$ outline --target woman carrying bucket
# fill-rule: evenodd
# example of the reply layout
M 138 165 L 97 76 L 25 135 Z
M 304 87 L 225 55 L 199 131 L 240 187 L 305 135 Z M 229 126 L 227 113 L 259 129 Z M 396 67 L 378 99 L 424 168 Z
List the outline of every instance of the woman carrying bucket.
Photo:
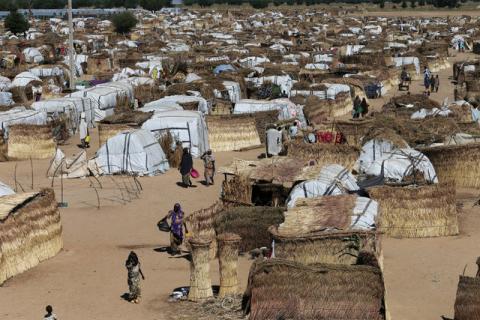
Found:
M 183 220 L 184 218 L 184 213 L 179 203 L 175 203 L 173 210 L 169 211 L 169 212 L 166 218 L 171 220 L 170 231 L 170 241 L 171 255 L 176 255 L 181 253 L 179 248 L 183 241 L 184 236 L 183 232 L 183 228 L 185 225 Z

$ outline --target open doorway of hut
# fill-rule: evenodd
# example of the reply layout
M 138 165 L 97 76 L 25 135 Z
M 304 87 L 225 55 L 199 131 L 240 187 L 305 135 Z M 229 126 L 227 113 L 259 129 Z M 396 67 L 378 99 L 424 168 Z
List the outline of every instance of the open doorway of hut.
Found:
M 285 206 L 286 200 L 288 197 L 288 190 L 281 185 L 274 184 L 268 183 L 257 183 L 252 186 L 252 203 L 256 206 L 265 206 L 278 207 Z

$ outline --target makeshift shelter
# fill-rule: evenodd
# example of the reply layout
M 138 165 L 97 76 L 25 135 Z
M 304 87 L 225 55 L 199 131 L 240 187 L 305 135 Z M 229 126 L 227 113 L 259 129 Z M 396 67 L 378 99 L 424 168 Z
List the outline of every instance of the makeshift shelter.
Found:
M 83 150 L 76 155 L 68 159 L 63 152 L 58 148 L 57 149 L 54 158 L 53 158 L 47 171 L 47 176 L 52 178 L 55 177 L 60 177 L 69 179 L 72 178 L 80 178 L 88 176 L 89 174 L 86 150 Z
M 278 120 L 291 120 L 296 119 L 300 121 L 304 126 L 306 123 L 305 118 L 303 113 L 302 106 L 297 105 L 292 102 L 288 99 L 260 100 L 243 99 L 238 101 L 235 105 L 233 113 L 235 114 L 254 113 L 264 111 L 270 111 L 275 110 L 279 111 Z
M 253 264 L 250 270 L 247 290 L 245 294 L 248 301 L 250 320 L 298 319 L 327 319 L 346 320 L 357 319 L 384 320 L 386 316 L 384 279 L 378 266 L 362 265 L 343 265 L 321 264 L 309 265 L 278 259 L 270 259 Z
M 151 102 L 151 104 L 147 104 L 144 108 L 149 107 L 156 105 L 166 104 L 168 103 L 172 105 L 176 104 L 181 106 L 183 109 L 193 111 L 198 111 L 204 114 L 209 114 L 209 106 L 207 100 L 201 97 L 182 95 L 170 95 L 172 96 L 167 96 L 158 100 Z M 150 111 L 156 111 L 154 110 L 149 110 Z
M 8 279 L 34 267 L 44 260 L 54 257 L 63 248 L 62 233 L 62 227 L 60 219 L 60 215 L 53 190 L 49 189 L 45 189 L 39 192 L 35 192 L 7 195 L 0 197 L 0 285 Z
M 127 103 L 133 104 L 133 88 L 130 84 L 122 82 L 111 82 L 102 84 L 72 93 L 68 97 L 90 98 L 95 109 L 95 121 L 99 121 L 106 117 L 113 114 L 115 108 L 121 99 L 126 99 Z
M 110 138 L 118 134 L 118 133 L 132 131 L 140 128 L 143 123 L 152 117 L 153 112 L 129 111 L 124 112 L 118 112 L 105 118 L 98 124 L 99 142 L 100 147 Z
M 168 132 L 174 137 L 174 140 L 182 142 L 183 147 L 190 148 L 190 151 L 193 157 L 199 157 L 210 148 L 209 144 L 207 126 L 203 114 L 198 111 L 187 111 L 179 110 L 177 111 L 167 111 L 154 113 L 150 119 L 143 123 L 142 128 L 143 129 L 151 131 L 157 139 L 165 133 Z
M 68 128 L 72 134 L 76 133 L 80 123 L 81 114 L 85 113 L 85 120 L 89 128 L 94 128 L 95 112 L 95 108 L 90 99 L 81 97 L 64 97 L 62 98 L 44 100 L 32 103 L 31 108 L 35 110 L 45 112 L 50 119 L 55 119 L 64 116 L 68 119 Z
M 383 186 L 373 187 L 368 189 L 368 193 L 370 197 L 378 202 L 382 213 L 379 226 L 379 230 L 386 235 L 394 237 L 419 238 L 424 237 L 450 236 L 459 234 L 459 227 L 457 218 L 456 197 L 455 186 L 452 184 L 435 184 L 433 185 L 414 185 L 402 187 Z
M 146 130 L 136 130 L 131 132 L 121 133 L 107 140 L 105 144 L 98 150 L 92 164 L 89 165 L 90 170 L 97 174 L 110 174 L 123 173 L 143 175 L 152 175 L 165 172 L 169 169 L 169 165 L 165 155 L 158 142 L 152 134 Z

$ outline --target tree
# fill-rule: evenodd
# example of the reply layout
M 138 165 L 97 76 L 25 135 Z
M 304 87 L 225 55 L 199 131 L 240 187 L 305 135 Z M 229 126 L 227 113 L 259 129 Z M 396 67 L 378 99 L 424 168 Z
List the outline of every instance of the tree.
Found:
M 29 23 L 25 17 L 16 10 L 18 9 L 11 8 L 10 12 L 6 18 L 5 17 L 4 25 L 6 29 L 10 31 L 14 34 L 17 34 L 26 32 L 29 28 L 30 27 Z
M 425 0 L 419 0 L 418 3 L 419 6 L 425 6 L 426 4 Z
M 131 11 L 125 11 L 120 13 L 116 14 L 112 17 L 112 22 L 114 26 L 115 32 L 122 34 L 126 34 L 131 32 L 131 30 L 135 27 L 138 22 L 138 21 Z
M 268 0 L 250 0 L 249 2 L 252 7 L 256 9 L 260 9 L 267 8 L 268 6 Z
M 411 0 L 410 2 L 410 6 L 411 8 L 415 8 L 416 7 L 415 0 Z
M 382 10 L 385 6 L 385 1 L 383 0 L 381 0 L 379 4 L 380 8 L 382 8 Z
M 408 6 L 406 2 L 407 1 L 402 1 L 402 5 L 401 5 L 403 9 L 406 9 Z
M 285 1 L 283 0 L 273 0 L 274 7 L 275 6 L 279 6 L 285 3 Z
M 214 1 L 212 0 L 198 0 L 198 5 L 200 5 L 202 7 L 208 7 L 214 4 Z
M 295 4 L 295 0 L 287 0 L 285 1 L 287 5 L 292 6 Z

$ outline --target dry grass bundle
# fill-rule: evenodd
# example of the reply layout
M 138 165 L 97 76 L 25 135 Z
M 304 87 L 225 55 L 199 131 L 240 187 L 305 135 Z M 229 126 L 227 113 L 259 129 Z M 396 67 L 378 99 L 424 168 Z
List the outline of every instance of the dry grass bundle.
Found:
M 480 161 L 480 144 L 477 143 L 473 144 L 450 146 L 443 146 L 419 149 L 420 151 L 428 157 L 433 165 L 441 182 L 454 182 L 457 187 L 474 188 L 480 187 L 480 169 L 478 165 Z
M 12 277 L 36 266 L 41 262 L 54 256 L 63 248 L 62 233 L 62 228 L 60 219 L 60 215 L 53 190 L 49 189 L 45 189 L 37 193 L 30 193 L 26 195 L 18 194 L 1 197 L 0 202 L 3 205 L 0 210 L 0 284 Z
M 351 120 L 337 120 L 330 125 L 334 131 L 341 132 L 346 140 L 348 145 L 352 146 L 361 147 L 362 145 L 362 138 L 369 132 L 372 127 L 376 127 L 373 119 L 353 119 Z
M 120 133 L 125 132 L 129 132 L 135 130 L 135 126 L 131 126 L 127 124 L 113 124 L 99 123 L 98 125 L 99 141 L 99 146 L 101 146 L 106 143 L 108 139 L 115 136 Z
M 27 87 L 13 87 L 9 90 L 12 94 L 12 98 L 16 104 L 17 103 L 23 104 L 28 102 L 28 101 L 33 99 L 33 95 L 30 89 L 29 91 Z
M 303 159 L 308 161 L 315 160 L 318 166 L 322 166 L 334 163 L 339 164 L 350 169 L 358 158 L 360 152 L 357 147 L 347 145 L 331 144 L 308 144 L 301 141 L 295 141 L 293 140 L 287 143 L 288 157 Z
M 169 130 L 165 134 L 161 135 L 159 139 L 159 143 L 167 158 L 171 168 L 179 168 L 180 166 L 183 150 L 182 143 L 178 141 L 174 141 L 174 139 Z M 172 149 L 172 146 L 175 146 L 175 149 Z
M 56 149 L 56 144 L 53 138 L 52 127 L 49 125 L 35 125 L 20 124 L 16 125 L 9 126 L 8 149 L 8 157 L 11 159 L 23 160 L 28 159 L 46 159 L 54 156 Z
M 273 110 L 271 111 L 267 111 L 257 112 L 253 114 L 254 119 L 255 117 L 255 122 L 256 128 L 262 144 L 265 144 L 266 140 L 266 134 L 267 126 L 275 123 L 278 122 L 278 116 L 279 112 L 277 110 Z
M 367 190 L 371 197 L 378 202 L 382 212 L 379 228 L 381 232 L 393 237 L 399 237 L 416 238 L 458 235 L 459 229 L 457 217 L 455 185 L 451 184 L 436 184 L 434 185 L 395 187 L 388 186 L 374 187 Z
M 399 148 L 408 148 L 408 143 L 396 132 L 390 128 L 372 128 L 363 136 L 362 141 L 364 143 L 374 139 L 379 140 L 386 140 L 391 142 L 395 146 Z
M 198 302 L 213 297 L 210 274 L 210 259 L 209 257 L 210 247 L 212 240 L 210 239 L 198 237 L 188 239 L 191 250 L 190 273 L 191 271 L 190 280 L 190 287 L 188 297 L 190 301 Z
M 278 225 L 284 221 L 283 212 L 283 208 L 265 207 L 240 206 L 225 210 L 215 217 L 214 222 L 215 230 L 217 234 L 230 233 L 237 233 L 242 239 L 239 246 L 240 252 L 247 252 L 256 248 L 267 247 L 271 244 L 271 238 L 268 229 L 271 225 Z
M 131 112 L 132 112 L 132 106 L 129 101 L 128 97 L 126 96 L 121 95 L 116 97 L 116 104 L 114 109 L 114 113 L 117 114 L 127 114 Z
M 231 233 L 225 233 L 217 236 L 220 278 L 220 284 L 219 297 L 222 298 L 228 296 L 235 296 L 239 293 L 237 267 L 238 262 L 239 246 L 241 239 L 237 234 Z
M 214 105 L 210 113 L 212 115 L 229 115 L 232 113 L 233 105 L 229 100 L 222 99 L 216 98 L 215 101 Z
M 461 320 L 480 319 L 480 277 L 474 277 L 460 276 L 457 290 L 455 303 L 454 310 L 455 308 L 455 313 L 454 320 Z
M 248 285 L 246 294 L 250 302 L 250 320 L 298 319 L 326 319 L 345 320 L 358 319 L 381 320 L 385 319 L 385 310 L 384 299 L 385 291 L 382 273 L 379 268 L 365 265 L 354 265 L 350 266 L 325 264 L 306 265 L 279 259 L 271 259 L 253 264 L 250 270 Z
M 208 116 L 206 119 L 208 130 L 210 148 L 215 152 L 240 150 L 244 148 L 254 147 L 261 145 L 260 137 L 257 131 L 255 119 L 253 116 L 245 115 L 232 115 L 230 116 Z
M 439 108 L 442 106 L 437 101 L 433 100 L 426 96 L 422 94 L 414 94 L 412 95 L 404 95 L 392 97 L 391 102 L 398 107 L 403 107 L 407 105 L 412 105 L 415 107 L 410 109 L 412 113 L 417 110 L 413 108 L 423 108 L 428 109 Z

